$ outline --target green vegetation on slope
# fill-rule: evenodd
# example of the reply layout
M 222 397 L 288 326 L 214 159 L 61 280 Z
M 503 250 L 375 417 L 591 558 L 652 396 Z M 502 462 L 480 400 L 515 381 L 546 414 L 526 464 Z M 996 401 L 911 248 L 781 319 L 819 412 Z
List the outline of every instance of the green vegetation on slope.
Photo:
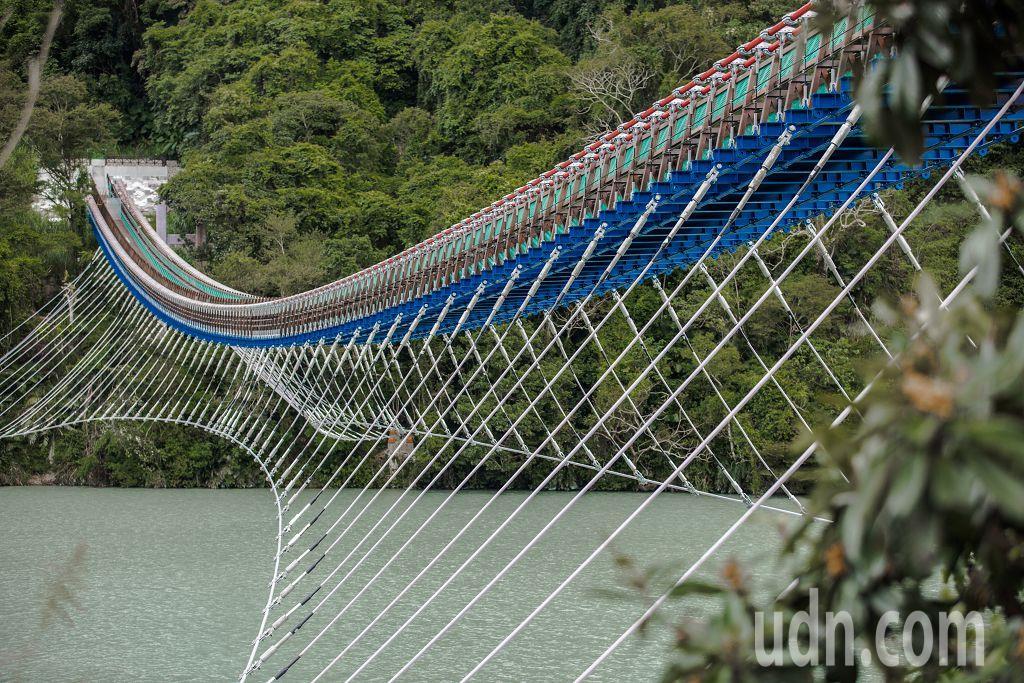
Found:
M 242 3 L 155 1 L 69 0 L 53 49 L 35 131 L 87 120 L 61 147 L 42 134 L 28 135 L 0 185 L 5 222 L 0 241 L 5 327 L 17 322 L 53 293 L 93 247 L 80 211 L 82 187 L 66 180 L 57 193 L 61 208 L 55 221 L 41 219 L 29 209 L 36 167 L 60 176 L 74 158 L 105 153 L 166 154 L 182 158 L 185 169 L 163 189 L 180 233 L 205 226 L 210 243 L 187 256 L 226 284 L 264 295 L 291 294 L 353 272 L 447 227 L 578 149 L 590 136 L 627 117 L 793 8 L 790 0 L 740 2 L 611 2 L 592 0 L 458 2 L 349 0 L 254 0 Z M 50 471 L 61 481 L 124 485 L 248 485 L 260 479 L 248 456 L 186 429 L 121 424 L 39 437 L 36 442 L 0 443 L 0 481 L 20 481 Z M 24 61 L 36 50 L 50 6 L 39 0 L 0 3 L 14 11 L 0 32 L 0 131 L 6 131 L 23 98 Z M 953 194 L 915 224 L 911 238 L 925 264 L 946 275 L 955 272 L 957 245 L 974 221 L 973 210 Z M 799 427 L 781 396 L 763 391 L 745 427 L 772 467 L 786 460 Z M 872 347 L 851 311 L 842 308 L 815 342 L 848 388 Z M 841 269 L 858 263 L 888 233 L 877 215 L 865 211 L 829 242 Z M 820 263 L 809 259 L 790 280 L 785 290 L 804 324 L 837 289 Z M 838 388 L 821 382 L 814 356 L 802 351 L 784 368 L 785 382 L 801 406 L 831 405 Z M 780 352 L 798 331 L 772 299 L 747 328 L 755 347 L 768 357 Z M 743 393 L 758 369 L 750 351 L 740 346 L 716 358 L 711 368 L 729 402 Z M 913 273 L 897 253 L 873 273 L 857 293 L 862 302 L 909 289 Z M 713 446 L 737 462 L 734 473 L 745 487 L 757 487 L 764 470 L 739 436 L 727 432 Z M 704 432 L 720 419 L 722 408 L 711 391 L 691 391 L 684 406 Z M 747 271 L 728 296 L 736 308 L 763 292 L 764 278 Z M 730 490 L 712 462 L 696 462 L 689 478 L 704 489 Z M 619 317 L 602 332 L 601 342 L 610 355 L 623 347 L 629 328 Z M 688 349 L 677 350 L 666 380 L 679 383 L 695 366 Z M 501 483 L 516 463 L 497 460 L 476 481 L 481 487 Z M 657 307 L 657 293 L 646 288 L 630 308 L 640 324 Z M 668 471 L 661 453 L 630 454 L 652 478 Z M 779 258 L 807 236 L 776 238 L 765 258 Z M 603 359 L 586 355 L 575 368 L 585 383 Z M 665 398 L 655 386 L 637 400 L 642 410 Z M 645 362 L 638 354 L 620 373 L 626 383 Z M 681 435 L 659 434 L 670 451 L 686 447 Z M 525 487 L 548 471 L 538 464 L 518 482 Z M 725 328 L 724 313 L 710 311 L 707 329 Z M 524 438 L 542 438 L 541 425 L 525 423 Z M 557 485 L 575 487 L 580 473 L 567 471 Z M 712 336 L 696 334 L 697 352 L 709 350 Z M 735 257 L 723 257 L 711 270 L 717 278 Z M 889 198 L 898 213 L 911 194 Z M 455 466 L 445 477 L 457 482 L 467 471 Z M 1009 284 L 1004 296 L 1016 297 L 1024 288 Z M 626 480 L 608 480 L 604 487 L 633 486 Z M 424 464 L 434 452 L 430 443 L 419 454 Z M 598 394 L 597 405 L 609 405 L 614 396 Z M 680 302 L 680 314 L 697 303 Z

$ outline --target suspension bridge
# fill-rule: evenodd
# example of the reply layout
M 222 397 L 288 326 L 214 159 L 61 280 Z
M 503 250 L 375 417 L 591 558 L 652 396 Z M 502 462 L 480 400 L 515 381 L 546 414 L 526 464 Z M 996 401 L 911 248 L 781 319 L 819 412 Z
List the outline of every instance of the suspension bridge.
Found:
M 780 397 L 790 422 L 805 431 L 827 406 L 810 408 L 786 386 L 784 367 L 798 352 L 809 357 L 820 382 L 845 400 L 828 416 L 834 426 L 850 418 L 868 387 L 838 372 L 824 347 L 823 324 L 841 310 L 880 353 L 892 357 L 859 287 L 883 259 L 901 259 L 916 272 L 936 264 L 922 263 L 908 229 L 940 191 L 959 188 L 981 218 L 986 210 L 962 179 L 964 162 L 1002 141 L 1017 141 L 1024 118 L 1021 74 L 999 74 L 997 102 L 980 109 L 953 83 L 921 113 L 927 147 L 921 165 L 911 168 L 864 140 L 851 75 L 894 50 L 893 32 L 863 8 L 825 34 L 814 29 L 810 2 L 644 111 L 539 177 L 430 239 L 361 272 L 299 295 L 268 300 L 225 286 L 192 267 L 159 238 L 118 180 L 101 179 L 86 204 L 99 249 L 82 273 L 12 334 L 0 363 L 0 435 L 10 438 L 91 422 L 134 420 L 189 425 L 231 442 L 251 455 L 267 477 L 278 522 L 265 608 L 253 617 L 253 647 L 239 654 L 240 679 L 423 678 L 423 658 L 503 587 L 503 579 L 602 481 L 626 478 L 648 491 L 633 510 L 572 570 L 522 608 L 518 624 L 465 667 L 465 680 L 486 669 L 665 491 L 720 498 L 736 504 L 736 522 L 675 583 L 687 581 L 758 509 L 786 516 L 806 513 L 786 484 L 817 450 L 817 443 L 782 463 L 767 456 L 750 425 L 761 395 Z M 575 494 L 527 539 L 508 540 L 517 516 L 569 471 L 579 483 Z M 881 217 L 889 231 L 854 262 L 827 248 L 832 235 L 865 209 Z M 791 273 L 813 261 L 833 286 L 824 304 L 799 314 L 785 285 Z M 448 503 L 496 462 L 513 463 L 505 483 L 481 498 L 472 516 L 452 516 Z M 736 350 L 759 368 L 739 397 L 723 393 L 714 360 Z M 563 675 L 581 679 L 594 674 L 664 601 L 667 593 L 642 610 L 622 635 L 585 653 L 589 667 Z M 769 353 L 746 331 L 758 315 L 777 315 L 793 330 L 781 353 Z M 912 181 L 922 190 L 910 209 L 895 215 L 879 193 Z M 695 460 L 713 467 L 730 494 L 702 490 L 687 474 Z M 742 273 L 759 278 L 759 296 L 739 301 L 731 289 Z M 695 395 L 717 407 L 716 421 L 699 423 L 687 410 Z M 487 556 L 500 558 L 498 571 L 472 584 L 467 569 Z M 445 531 L 446 545 L 425 551 L 414 543 L 426 529 Z M 400 642 L 409 654 L 398 667 L 383 667 L 381 655 Z M 975 275 L 972 271 L 939 296 L 946 307 Z M 513 506 L 497 505 L 509 488 L 528 491 Z M 362 610 L 367 594 L 385 598 L 383 609 Z M 786 249 L 766 257 L 771 239 L 786 239 Z M 434 489 L 444 489 L 440 504 L 423 502 Z M 739 466 L 760 476 L 736 477 Z

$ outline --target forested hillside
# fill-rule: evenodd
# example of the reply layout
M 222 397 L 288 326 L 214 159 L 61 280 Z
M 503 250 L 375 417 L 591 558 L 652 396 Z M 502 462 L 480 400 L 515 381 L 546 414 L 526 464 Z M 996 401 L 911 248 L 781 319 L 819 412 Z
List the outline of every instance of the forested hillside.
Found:
M 227 285 L 269 296 L 295 293 L 351 273 L 445 228 L 573 153 L 594 136 L 639 110 L 792 9 L 793 0 L 612 2 L 607 0 L 306 1 L 67 0 L 54 41 L 35 113 L 21 145 L 0 172 L 0 303 L 5 331 L 54 293 L 95 248 L 81 212 L 84 188 L 71 171 L 75 159 L 92 155 L 152 155 L 179 158 L 185 169 L 163 188 L 176 233 L 205 228 L 210 241 L 186 256 Z M 81 428 L 22 442 L 0 442 L 0 483 L 39 479 L 71 483 L 175 486 L 258 485 L 261 478 L 247 456 L 207 436 L 177 427 L 122 424 Z M 0 131 L 6 140 L 25 102 L 27 60 L 37 53 L 52 5 L 37 0 L 0 0 Z M 798 318 L 783 326 L 779 309 L 755 317 L 748 329 L 754 345 L 767 354 L 787 347 L 804 311 L 816 311 L 839 290 L 820 262 L 807 262 L 788 287 Z M 911 235 L 923 263 L 952 274 L 960 240 L 977 218 L 953 192 L 916 223 Z M 782 398 L 763 395 L 748 430 L 771 465 L 786 459 L 798 429 Z M 871 347 L 850 310 L 836 316 L 819 348 L 848 386 Z M 872 247 L 887 233 L 878 216 L 867 210 L 850 219 L 828 245 L 839 265 Z M 814 383 L 811 354 L 803 352 L 786 369 L 786 383 L 804 408 L 832 400 L 838 387 Z M 907 289 L 914 273 L 898 253 L 872 275 L 857 295 L 866 302 Z M 736 351 L 717 360 L 713 369 L 727 398 L 756 370 L 752 356 Z M 711 463 L 694 463 L 692 482 L 707 489 L 729 490 Z M 732 296 L 737 303 L 760 295 L 766 283 L 752 274 L 740 278 Z M 710 391 L 704 405 L 689 392 L 688 412 L 711 420 L 720 408 Z M 55 203 L 54 215 L 46 220 L 31 209 L 32 195 L 43 192 Z M 653 478 L 665 467 L 653 454 L 633 455 Z M 730 433 L 719 446 L 754 462 Z M 1009 281 L 1004 296 L 1021 305 L 1021 281 Z M 914 188 L 888 198 L 895 212 L 910 201 Z M 765 258 L 791 247 L 796 235 L 774 241 Z M 666 447 L 684 449 L 686 435 L 665 435 Z M 56 182 L 39 188 L 34 179 L 42 167 Z M 637 317 L 657 297 L 652 289 L 637 304 Z M 609 346 L 627 332 L 624 324 L 607 332 Z M 1002 163 L 1019 167 L 1019 155 L 1005 151 Z M 686 376 L 691 358 L 679 357 L 677 373 Z M 559 484 L 574 486 L 571 472 Z

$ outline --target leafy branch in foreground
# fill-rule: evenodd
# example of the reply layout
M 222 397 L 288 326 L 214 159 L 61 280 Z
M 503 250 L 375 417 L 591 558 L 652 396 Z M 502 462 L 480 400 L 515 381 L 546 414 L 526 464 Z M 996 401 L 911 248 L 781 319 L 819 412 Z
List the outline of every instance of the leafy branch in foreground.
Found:
M 868 377 L 877 378 L 859 407 L 863 418 L 858 425 L 818 432 L 818 483 L 805 521 L 790 534 L 783 554 L 793 569 L 783 595 L 763 606 L 754 600 L 736 565 L 727 565 L 725 587 L 680 586 L 675 598 L 696 591 L 717 594 L 721 609 L 709 621 L 678 627 L 674 657 L 665 671 L 665 680 L 709 681 L 800 680 L 855 680 L 867 662 L 876 662 L 887 680 L 1016 680 L 1024 666 L 1024 392 L 1024 310 L 1002 311 L 994 304 L 1002 273 L 1001 238 L 1024 229 L 1024 183 L 1004 171 L 991 178 L 968 181 L 988 207 L 988 215 L 963 244 L 959 266 L 970 283 L 948 307 L 931 279 L 921 277 L 916 298 L 906 298 L 896 310 L 879 306 L 879 315 L 894 331 L 894 360 L 875 367 Z M 979 104 L 994 101 L 997 74 L 1020 65 L 1024 6 L 1011 0 L 870 0 L 879 19 L 895 28 L 895 54 L 863 73 L 857 92 L 867 130 L 879 145 L 896 148 L 906 161 L 917 162 L 924 146 L 919 114 L 928 97 L 941 97 L 940 84 L 947 81 L 968 90 Z M 822 0 L 817 22 L 826 28 L 861 5 L 847 0 Z M 948 641 L 950 619 L 984 614 L 955 644 Z M 849 624 L 830 632 L 855 636 L 853 642 L 828 637 L 828 618 L 844 614 Z M 887 646 L 900 634 L 908 651 L 926 655 L 894 659 Z M 773 647 L 773 658 L 765 657 L 765 642 L 779 643 L 789 633 L 789 652 Z M 965 644 L 970 638 L 977 645 L 971 657 Z M 812 520 L 815 516 L 833 520 L 824 526 Z M 938 647 L 919 647 L 928 637 Z
M 991 305 L 1002 266 L 998 236 L 1013 225 L 1024 233 L 1024 189 L 1017 178 L 998 173 L 993 180 L 971 180 L 990 208 L 991 218 L 975 229 L 961 252 L 961 271 L 972 283 L 948 307 L 927 275 L 920 280 L 917 296 L 903 300 L 897 310 L 879 305 L 879 315 L 893 330 L 895 359 L 868 373 L 877 380 L 861 405 L 863 420 L 856 426 L 819 431 L 821 468 L 807 519 L 790 534 L 784 551 L 796 577 L 783 596 L 769 605 L 757 606 L 734 564 L 727 567 L 725 587 L 716 589 L 722 607 L 713 620 L 677 628 L 676 653 L 666 672 L 667 680 L 810 680 L 816 671 L 828 680 L 854 680 L 864 664 L 852 654 L 867 651 L 889 680 L 1013 680 L 1024 665 L 1024 398 L 1024 312 L 1002 312 Z M 949 622 L 974 612 L 985 616 L 985 625 L 968 632 L 981 648 L 965 660 L 953 656 L 956 643 L 947 639 Z M 795 666 L 791 651 L 772 662 L 758 657 L 780 628 L 799 640 L 796 652 L 816 651 L 821 666 Z M 902 629 L 918 654 L 927 632 L 910 628 L 907 620 L 918 611 L 935 647 L 916 661 L 894 660 L 887 644 Z M 841 640 L 810 639 L 811 630 L 826 634 L 826 614 L 847 614 L 859 649 L 849 651 Z M 797 626 L 798 613 L 813 617 L 803 632 Z M 712 589 L 682 585 L 676 595 Z M 758 609 L 779 614 L 778 620 L 757 618 Z M 814 517 L 834 520 L 822 526 Z
M 948 78 L 956 86 L 967 90 L 976 105 L 988 104 L 993 100 L 999 74 L 1013 64 L 1020 65 L 1021 47 L 1024 43 L 1024 3 L 1014 0 L 870 0 L 869 4 L 879 21 L 895 29 L 895 53 L 891 58 L 877 62 L 865 73 L 857 91 L 857 98 L 864 111 L 864 126 L 874 141 L 883 148 L 892 147 L 909 163 L 918 163 L 925 148 L 920 122 L 920 115 L 925 99 L 940 97 L 940 79 Z M 839 18 L 858 11 L 863 2 L 859 0 L 820 0 L 818 24 L 829 28 Z

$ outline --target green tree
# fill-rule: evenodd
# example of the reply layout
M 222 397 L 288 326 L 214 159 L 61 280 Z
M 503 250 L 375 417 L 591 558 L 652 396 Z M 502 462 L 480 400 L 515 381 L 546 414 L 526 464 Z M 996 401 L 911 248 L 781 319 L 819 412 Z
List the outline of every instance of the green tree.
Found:
M 965 203 L 937 202 L 923 219 L 931 241 L 929 262 L 949 266 L 949 243 L 962 243 L 959 275 L 938 287 L 927 274 L 917 282 L 917 296 L 904 298 L 899 309 L 880 307 L 880 316 L 892 331 L 893 359 L 877 358 L 865 375 L 872 388 L 857 406 L 863 417 L 857 424 L 816 430 L 819 464 L 810 512 L 833 521 L 823 526 L 808 516 L 789 538 L 787 553 L 795 580 L 781 579 L 768 605 L 759 604 L 736 564 L 727 565 L 724 589 L 687 581 L 672 591 L 676 597 L 698 592 L 719 593 L 722 616 L 677 627 L 676 649 L 664 675 L 667 680 L 855 680 L 861 669 L 857 655 L 850 661 L 827 640 L 818 640 L 821 660 L 838 664 L 796 668 L 785 657 L 780 666 L 766 668 L 756 659 L 755 611 L 775 609 L 793 638 L 797 609 L 806 612 L 815 594 L 817 617 L 842 612 L 849 616 L 859 644 L 873 653 L 887 680 L 1016 680 L 1024 663 L 1024 585 L 1024 407 L 1019 388 L 1024 379 L 1024 314 L 1020 309 L 1016 270 L 1004 271 L 998 237 L 1008 227 L 1024 234 L 1024 185 L 1012 174 L 997 171 L 991 179 L 973 179 L 992 216 L 971 231 Z M 985 102 L 992 98 L 993 75 L 1018 65 L 1022 14 L 1000 2 L 966 4 L 924 0 L 896 3 L 881 0 L 871 3 L 897 27 L 898 55 L 876 66 L 857 91 L 875 134 L 913 160 L 920 151 L 919 112 L 927 97 L 936 95 L 939 77 L 961 82 Z M 915 611 L 923 612 L 937 642 L 922 662 L 892 664 L 879 655 L 876 634 L 885 612 L 895 610 L 901 625 Z M 986 614 L 985 656 L 960 667 L 942 635 L 942 614 L 976 611 Z M 879 278 L 866 285 L 869 292 L 906 279 L 902 272 L 882 267 Z M 844 251 L 855 253 L 874 226 L 861 222 L 857 241 L 843 234 Z M 949 307 L 939 306 L 940 296 L 964 277 L 969 284 Z M 805 652 L 810 645 L 804 633 L 798 636 Z M 801 450 L 809 444 L 810 434 L 797 442 Z M 824 634 L 825 622 L 811 625 Z
M 420 28 L 414 53 L 426 104 L 433 106 L 439 134 L 448 142 L 448 148 L 470 160 L 485 161 L 497 156 L 511 144 L 550 137 L 563 131 L 573 110 L 571 99 L 566 96 L 565 70 L 569 61 L 556 47 L 554 33 L 538 24 L 516 16 L 498 15 L 486 21 L 427 21 Z
M 775 22 L 783 12 L 793 9 L 785 0 L 764 0 L 752 4 L 726 3 L 653 3 L 654 7 L 633 8 L 631 4 L 612 5 L 575 29 L 585 33 L 587 47 L 569 73 L 572 89 L 581 104 L 588 123 L 588 132 L 595 134 L 611 129 L 668 92 L 685 83 L 695 74 L 705 69 L 716 59 L 731 53 L 737 44 L 753 37 L 765 26 Z
M 84 175 L 83 161 L 113 144 L 113 131 L 118 124 L 119 114 L 109 105 L 90 100 L 85 86 L 72 76 L 57 76 L 45 80 L 25 140 L 36 156 L 40 166 L 47 174 L 44 192 L 49 199 L 64 212 L 64 219 L 83 229 L 81 197 L 88 191 L 89 180 Z

